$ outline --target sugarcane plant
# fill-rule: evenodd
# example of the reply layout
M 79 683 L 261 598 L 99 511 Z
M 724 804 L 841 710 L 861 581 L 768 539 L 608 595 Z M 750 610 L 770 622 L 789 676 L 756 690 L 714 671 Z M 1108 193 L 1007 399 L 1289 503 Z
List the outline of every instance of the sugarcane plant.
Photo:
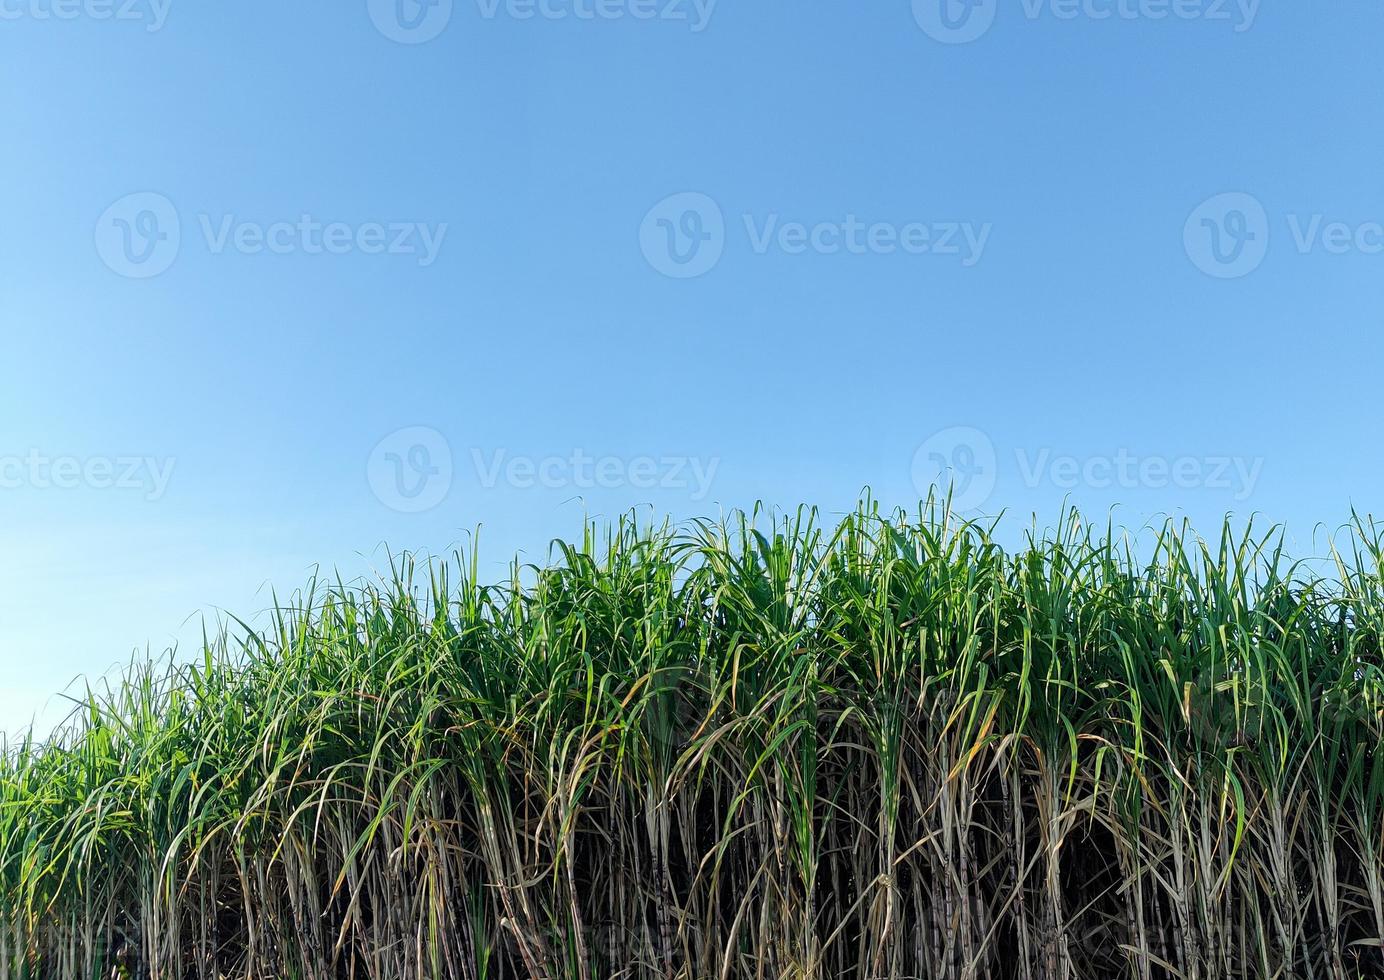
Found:
M 870 501 L 831 525 L 813 511 L 741 513 L 679 526 L 627 517 L 555 546 L 543 565 L 514 565 L 506 582 L 480 582 L 477 550 L 436 561 L 398 555 L 380 582 L 316 581 L 256 624 L 232 621 L 209 633 L 197 654 L 133 662 L 119 680 L 80 691 L 73 716 L 49 738 L 17 737 L 0 756 L 0 978 L 290 978 L 294 980 L 707 978 L 1160 979 L 1384 977 L 1383 536 L 1374 520 L 1356 515 L 1315 562 L 1289 560 L 1281 532 L 1226 526 L 1210 540 L 1174 523 L 1132 534 L 1092 527 L 1073 511 L 1002 546 L 1000 524 L 960 519 L 942 496 L 908 512 L 885 512 Z

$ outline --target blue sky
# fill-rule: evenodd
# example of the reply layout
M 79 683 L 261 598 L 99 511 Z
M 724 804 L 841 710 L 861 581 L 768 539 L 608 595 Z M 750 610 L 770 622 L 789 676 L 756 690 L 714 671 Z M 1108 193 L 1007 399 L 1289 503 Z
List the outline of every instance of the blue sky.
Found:
M 358 576 L 383 563 L 382 544 L 444 553 L 480 525 L 483 554 L 496 576 L 516 550 L 540 559 L 550 538 L 639 504 L 680 518 L 763 501 L 845 510 L 865 485 L 889 504 L 914 499 L 939 473 L 960 474 L 970 509 L 1051 519 L 1064 499 L 1132 526 L 1169 512 L 1214 525 L 1226 512 L 1285 522 L 1306 551 L 1316 528 L 1378 506 L 1384 475 L 1378 444 L 1384 254 L 1380 34 L 1384 13 L 1373 0 L 916 0 L 864 4 L 666 0 L 370 0 L 213 4 L 176 0 L 0 0 L 0 82 L 4 376 L 0 402 L 0 729 L 54 717 L 53 692 L 142 652 L 196 639 L 202 612 L 254 613 L 322 567 Z

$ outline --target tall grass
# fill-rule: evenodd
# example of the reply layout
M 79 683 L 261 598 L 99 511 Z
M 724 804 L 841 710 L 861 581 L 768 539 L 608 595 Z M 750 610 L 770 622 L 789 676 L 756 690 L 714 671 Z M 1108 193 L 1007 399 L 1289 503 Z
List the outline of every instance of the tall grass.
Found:
M 912 514 L 883 514 L 868 504 L 830 528 L 810 512 L 647 528 L 630 519 L 555 548 L 547 567 L 519 567 L 499 586 L 477 582 L 475 554 L 438 564 L 399 559 L 381 587 L 312 586 L 259 634 L 246 628 L 211 638 L 195 664 L 134 667 L 121 683 L 94 691 L 52 742 L 11 746 L 0 764 L 0 971 L 4 977 L 577 978 L 1095 978 L 1384 976 L 1384 798 L 1381 531 L 1357 519 L 1321 569 L 1288 561 L 1275 534 L 1224 533 L 1208 543 L 1179 525 L 1152 532 L 1143 550 L 1070 514 L 1011 554 L 935 500 Z

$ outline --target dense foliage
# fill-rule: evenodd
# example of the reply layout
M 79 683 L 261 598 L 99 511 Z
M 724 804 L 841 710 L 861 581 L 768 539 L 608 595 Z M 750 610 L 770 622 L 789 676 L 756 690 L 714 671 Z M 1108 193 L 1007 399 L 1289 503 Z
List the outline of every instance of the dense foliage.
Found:
M 1288 562 L 1275 535 L 1225 533 L 1208 543 L 1178 525 L 1130 539 L 1087 529 L 1074 514 L 1012 552 L 931 502 L 912 515 L 879 513 L 867 503 L 832 529 L 808 513 L 776 519 L 756 514 L 674 528 L 621 522 L 492 587 L 477 582 L 475 555 L 444 562 L 395 561 L 393 580 L 379 586 L 314 585 L 257 633 L 238 625 L 189 663 L 134 667 L 120 683 L 96 691 L 52 741 L 11 746 L 0 763 L 0 973 L 5 977 L 308 978 L 682 977 L 1092 978 L 1384 976 L 1384 796 L 1381 537 L 1374 523 L 1356 519 L 1320 565 Z

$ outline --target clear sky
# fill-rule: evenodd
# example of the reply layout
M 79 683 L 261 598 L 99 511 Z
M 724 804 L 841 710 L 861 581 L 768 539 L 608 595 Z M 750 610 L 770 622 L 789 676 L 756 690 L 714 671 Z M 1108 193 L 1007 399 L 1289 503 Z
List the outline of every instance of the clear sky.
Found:
M 864 4 L 768 0 L 240 0 L 0 0 L 0 262 L 4 376 L 0 391 L 0 729 L 54 716 L 53 692 L 141 652 L 195 639 L 203 611 L 252 614 L 323 566 L 354 577 L 384 562 L 382 544 L 444 553 L 476 528 L 494 575 L 516 551 L 541 559 L 551 538 L 638 504 L 681 518 L 764 501 L 845 510 L 866 485 L 888 504 L 914 499 L 941 473 L 959 474 L 969 509 L 1050 520 L 1064 499 L 1132 526 L 1169 512 L 1214 525 L 1227 512 L 1286 522 L 1307 551 L 1316 528 L 1380 506 L 1384 263 L 1383 9 L 1373 0 L 881 0 Z

